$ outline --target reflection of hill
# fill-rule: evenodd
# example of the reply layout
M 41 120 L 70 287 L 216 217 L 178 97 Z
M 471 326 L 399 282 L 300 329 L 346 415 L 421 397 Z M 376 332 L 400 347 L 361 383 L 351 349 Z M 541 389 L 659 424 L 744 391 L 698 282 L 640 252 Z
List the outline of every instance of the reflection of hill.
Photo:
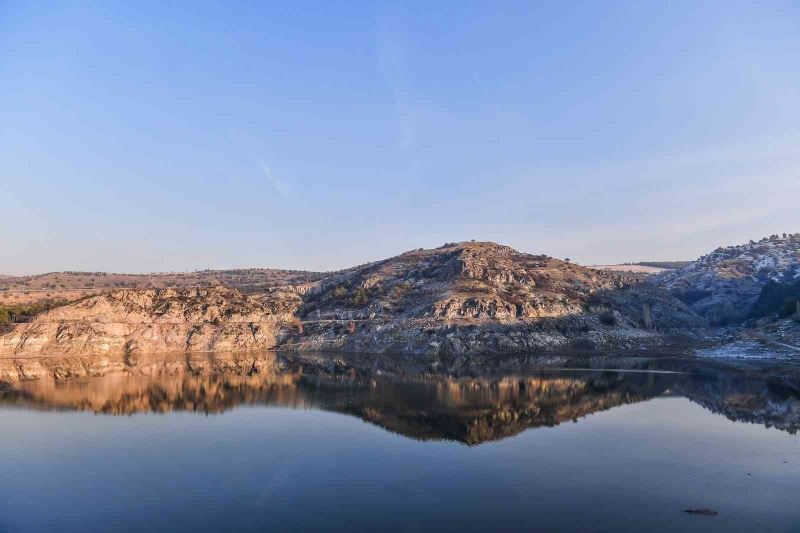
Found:
M 655 366 L 669 367 L 682 373 L 568 370 L 540 370 L 474 377 L 456 377 L 426 372 L 414 367 L 414 360 L 395 359 L 385 364 L 392 367 L 390 376 L 374 369 L 380 365 L 335 357 L 280 358 L 272 354 L 238 356 L 184 356 L 133 361 L 107 361 L 90 377 L 55 379 L 69 369 L 48 367 L 47 361 L 39 364 L 52 373 L 31 381 L 7 382 L 0 389 L 0 403 L 36 409 L 67 409 L 117 415 L 150 412 L 190 411 L 209 414 L 218 413 L 246 404 L 315 408 L 354 415 L 388 430 L 420 440 L 443 439 L 475 444 L 505 438 L 531 428 L 553 426 L 621 405 L 643 401 L 662 395 L 681 395 L 731 419 L 762 424 L 794 433 L 800 426 L 800 397 L 797 387 L 764 373 L 751 375 L 740 369 L 685 361 L 662 361 Z M 73 359 L 72 375 L 80 375 L 78 367 L 88 362 Z M 652 366 L 652 361 L 641 360 L 636 366 Z
M 770 377 L 757 379 L 747 378 L 735 373 L 719 372 L 705 376 L 706 379 L 693 379 L 675 386 L 674 391 L 711 411 L 722 415 L 733 421 L 755 423 L 779 429 L 794 434 L 800 429 L 800 389 L 797 384 L 790 384 L 776 377 Z
M 663 391 L 664 387 L 657 383 L 647 383 L 645 379 L 619 379 L 619 373 L 546 372 L 541 374 L 498 378 L 471 378 L 463 379 L 441 378 L 408 386 L 401 383 L 385 383 L 371 393 L 371 401 L 349 404 L 341 409 L 389 430 L 422 440 L 444 439 L 473 444 L 502 439 L 534 427 L 549 427 L 617 406 L 649 399 Z

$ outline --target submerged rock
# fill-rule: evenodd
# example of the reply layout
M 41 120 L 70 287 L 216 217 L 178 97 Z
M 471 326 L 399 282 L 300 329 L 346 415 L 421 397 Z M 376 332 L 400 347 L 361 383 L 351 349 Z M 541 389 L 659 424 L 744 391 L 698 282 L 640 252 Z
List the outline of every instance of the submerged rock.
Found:
M 710 516 L 716 516 L 719 514 L 718 511 L 706 508 L 699 508 L 695 509 L 687 509 L 683 511 L 686 513 L 695 515 Z

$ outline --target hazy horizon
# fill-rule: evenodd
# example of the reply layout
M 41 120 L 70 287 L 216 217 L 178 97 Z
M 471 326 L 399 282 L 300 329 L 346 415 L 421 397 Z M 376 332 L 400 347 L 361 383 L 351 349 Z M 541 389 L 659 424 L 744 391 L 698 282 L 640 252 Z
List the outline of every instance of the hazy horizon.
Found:
M 795 68 L 800 52 L 800 4 L 781 1 L 750 4 L 676 2 L 664 5 L 613 2 L 584 5 L 509 3 L 503 6 L 382 4 L 371 7 L 310 2 L 303 7 L 195 2 L 190 9 L 150 2 L 131 5 L 19 2 L 0 2 L 0 176 L 5 210 L 0 232 L 0 274 L 16 275 L 68 270 L 137 273 L 249 267 L 329 271 L 462 239 L 491 241 L 584 264 L 694 259 L 718 247 L 800 229 L 797 202 L 800 192 L 800 72 Z

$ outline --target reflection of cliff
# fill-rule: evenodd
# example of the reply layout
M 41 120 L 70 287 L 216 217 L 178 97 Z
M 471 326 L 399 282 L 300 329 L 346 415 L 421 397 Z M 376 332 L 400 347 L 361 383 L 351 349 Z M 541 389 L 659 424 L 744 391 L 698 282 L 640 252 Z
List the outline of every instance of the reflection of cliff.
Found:
M 736 373 L 719 373 L 705 375 L 703 379 L 696 379 L 677 384 L 674 389 L 676 393 L 686 397 L 711 411 L 722 415 L 733 421 L 754 423 L 776 428 L 794 434 L 800 429 L 800 390 L 797 383 L 789 383 L 785 380 L 770 376 L 758 379 L 746 378 Z
M 220 413 L 242 404 L 260 403 L 269 404 L 294 404 L 298 391 L 296 385 L 297 375 L 279 370 L 275 355 L 260 355 L 216 357 L 203 355 L 179 356 L 136 361 L 113 358 L 75 358 L 55 360 L 27 360 L 22 362 L 27 370 L 27 380 L 6 383 L 5 391 L 0 394 L 6 404 L 13 403 L 33 408 L 71 409 L 118 415 L 150 412 L 161 413 L 181 411 Z
M 243 404 L 316 408 L 354 415 L 388 430 L 420 440 L 443 439 L 473 444 L 506 438 L 530 428 L 552 426 L 625 404 L 643 401 L 665 394 L 681 395 L 731 419 L 759 423 L 794 433 L 800 426 L 800 396 L 795 386 L 763 375 L 749 377 L 740 369 L 681 362 L 674 369 L 683 373 L 537 370 L 479 377 L 454 377 L 415 369 L 413 360 L 392 359 L 392 372 L 377 371 L 375 362 L 368 366 L 339 358 L 284 359 L 273 354 L 220 356 L 198 355 L 135 360 L 91 359 L 24 361 L 28 371 L 27 380 L 6 381 L 0 388 L 0 403 L 36 409 L 70 409 L 117 415 L 150 412 L 187 411 L 216 414 Z

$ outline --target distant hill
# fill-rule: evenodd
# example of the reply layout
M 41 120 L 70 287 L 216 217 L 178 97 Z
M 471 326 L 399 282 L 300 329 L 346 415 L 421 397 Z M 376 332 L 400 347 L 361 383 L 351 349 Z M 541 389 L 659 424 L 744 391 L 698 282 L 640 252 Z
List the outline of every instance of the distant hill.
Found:
M 623 273 L 627 275 L 635 276 L 643 280 L 650 276 L 662 273 L 666 269 L 650 266 L 646 266 L 638 264 L 615 264 L 611 265 L 590 265 L 588 268 L 605 271 Z
M 262 292 L 273 287 L 311 282 L 321 279 L 326 273 L 305 271 L 262 268 L 249 269 L 207 270 L 184 273 L 127 274 L 119 273 L 67 271 L 25 276 L 0 276 L 0 304 L 30 303 L 51 300 L 61 300 L 70 301 L 90 295 L 123 288 L 136 289 L 203 287 L 224 286 L 237 289 L 245 293 L 253 293 Z
M 643 262 L 633 263 L 636 265 L 657 268 L 667 270 L 672 270 L 679 269 L 683 268 L 691 263 L 691 261 L 656 261 L 654 262 Z
M 665 271 L 683 268 L 688 265 L 691 261 L 664 261 L 660 262 L 645 262 L 627 263 L 604 265 L 590 265 L 589 268 L 600 270 L 629 273 L 644 276 L 659 274 Z

